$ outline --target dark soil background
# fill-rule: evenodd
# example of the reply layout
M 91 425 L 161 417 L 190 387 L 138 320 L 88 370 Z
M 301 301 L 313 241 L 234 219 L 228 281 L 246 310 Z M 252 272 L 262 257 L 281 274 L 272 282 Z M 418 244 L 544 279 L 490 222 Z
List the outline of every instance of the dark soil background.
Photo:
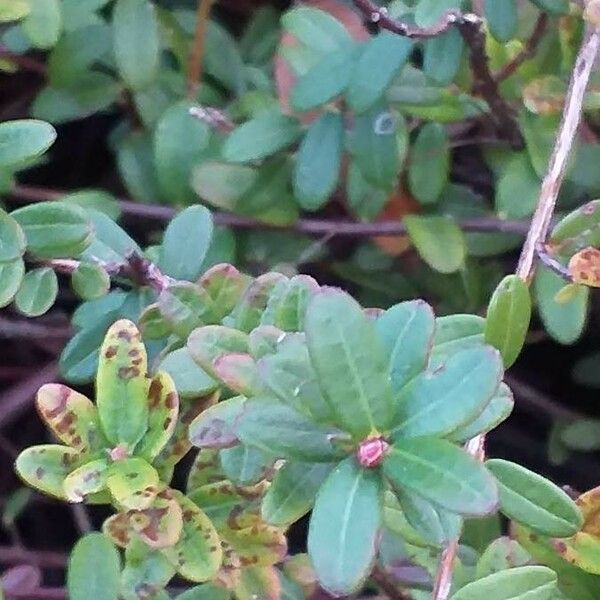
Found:
M 68 281 L 64 281 L 59 301 L 49 314 L 37 319 L 24 319 L 10 309 L 0 310 L 0 474 L 0 510 L 6 513 L 0 524 L 0 569 L 27 561 L 45 567 L 45 584 L 58 586 L 64 583 L 62 565 L 69 550 L 89 521 L 97 528 L 108 513 L 103 508 L 75 509 L 32 492 L 15 523 L 7 522 L 6 509 L 14 505 L 14 493 L 22 487 L 13 470 L 14 457 L 25 447 L 48 440 L 48 434 L 34 410 L 33 395 L 43 383 L 58 380 L 57 359 L 70 333 L 69 318 L 76 300 L 69 292 Z M 559 346 L 549 339 L 538 322 L 533 323 L 531 339 L 517 365 L 510 370 L 508 377 L 516 395 L 516 407 L 512 417 L 488 437 L 488 454 L 518 461 L 559 483 L 581 492 L 600 484 L 600 463 L 598 454 L 574 454 L 562 465 L 554 466 L 548 461 L 547 440 L 554 419 L 568 419 L 578 414 L 598 416 L 598 391 L 575 386 L 570 374 L 574 361 L 600 347 L 600 297 L 596 296 L 592 303 L 589 323 L 584 339 L 574 347 Z M 63 189 L 101 187 L 122 195 L 112 157 L 107 148 L 107 137 L 116 122 L 116 116 L 97 115 L 59 128 L 58 140 L 51 150 L 48 164 L 22 175 L 20 183 Z M 28 106 L 44 81 L 41 77 L 28 73 L 0 77 L 0 121 L 28 116 Z M 460 182 L 491 190 L 490 176 L 477 154 L 478 147 L 461 150 L 457 158 L 467 168 L 460 168 Z M 234 30 L 238 30 L 257 2 L 249 0 L 222 0 L 217 13 Z M 141 242 L 151 236 L 155 223 L 124 220 L 125 226 Z M 303 522 L 291 531 L 292 550 L 302 550 L 304 542 Z M 349 254 L 353 248 L 350 241 L 335 250 L 341 254 Z M 508 272 L 514 267 L 517 256 L 506 256 Z M 311 265 L 310 274 L 320 277 L 319 264 Z M 5 205 L 14 207 L 9 197 Z

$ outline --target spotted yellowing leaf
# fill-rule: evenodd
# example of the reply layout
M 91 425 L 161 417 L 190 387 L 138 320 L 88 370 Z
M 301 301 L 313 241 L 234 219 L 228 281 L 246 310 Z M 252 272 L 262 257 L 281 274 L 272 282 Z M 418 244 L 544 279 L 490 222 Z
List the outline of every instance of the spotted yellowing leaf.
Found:
M 588 247 L 573 255 L 568 264 L 569 271 L 575 283 L 592 287 L 600 287 L 600 250 L 592 247 Z

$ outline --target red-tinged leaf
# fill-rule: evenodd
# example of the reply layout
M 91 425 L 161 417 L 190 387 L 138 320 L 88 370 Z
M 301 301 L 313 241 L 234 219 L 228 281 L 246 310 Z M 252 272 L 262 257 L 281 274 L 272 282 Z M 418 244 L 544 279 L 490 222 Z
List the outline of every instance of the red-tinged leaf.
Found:
M 234 312 L 235 318 L 235 327 L 241 331 L 249 332 L 260 324 L 261 317 L 267 305 L 271 293 L 277 284 L 286 279 L 284 275 L 275 272 L 271 272 L 258 277 L 249 285 Z
M 223 448 L 232 447 L 240 443 L 234 429 L 243 409 L 246 399 L 240 396 L 223 401 L 209 408 L 195 418 L 189 428 L 189 439 L 193 445 L 203 448 Z
M 206 290 L 211 299 L 210 312 L 211 319 L 216 323 L 220 322 L 223 318 L 231 312 L 241 297 L 248 283 L 248 278 L 240 273 L 234 266 L 226 263 L 222 263 L 214 266 L 205 272 L 198 282 L 200 286 Z
M 40 415 L 60 441 L 82 452 L 98 449 L 106 443 L 100 427 L 97 410 L 91 401 L 85 396 L 61 384 L 46 384 L 39 389 L 36 398 L 36 407 Z
M 148 429 L 136 450 L 136 454 L 145 458 L 150 462 L 156 457 L 165 446 L 171 437 L 175 429 L 179 410 L 179 400 L 173 379 L 165 372 L 159 372 L 151 381 L 148 394 L 149 413 L 148 418 Z
M 253 396 L 259 394 L 262 388 L 258 376 L 256 364 L 254 360 L 249 354 L 239 353 L 228 353 L 220 355 L 213 363 L 213 369 L 218 378 L 228 387 L 239 394 L 246 396 Z
M 572 256 L 568 264 L 569 271 L 575 283 L 592 287 L 600 287 L 600 250 L 592 247 L 588 247 Z

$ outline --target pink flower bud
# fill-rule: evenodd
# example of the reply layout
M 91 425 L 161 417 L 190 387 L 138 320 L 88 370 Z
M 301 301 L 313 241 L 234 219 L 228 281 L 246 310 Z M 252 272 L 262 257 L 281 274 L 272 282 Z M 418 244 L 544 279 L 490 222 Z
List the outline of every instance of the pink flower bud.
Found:
M 360 465 L 366 468 L 372 468 L 377 466 L 381 463 L 389 445 L 382 437 L 377 437 L 375 438 L 368 438 L 359 444 L 356 455 Z

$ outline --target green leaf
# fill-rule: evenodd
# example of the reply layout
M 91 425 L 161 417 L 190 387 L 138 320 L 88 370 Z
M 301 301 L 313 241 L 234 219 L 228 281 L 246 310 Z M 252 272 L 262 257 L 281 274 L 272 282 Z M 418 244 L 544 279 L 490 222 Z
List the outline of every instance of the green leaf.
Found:
M 438 20 L 442 18 L 446 12 L 453 10 L 462 8 L 463 0 L 420 0 L 417 4 L 414 17 L 417 25 L 421 27 L 429 27 L 435 24 Z
M 113 13 L 114 47 L 116 62 L 119 72 L 129 87 L 135 90 L 143 89 L 152 83 L 158 74 L 159 63 L 160 43 L 158 27 L 154 5 L 147 0 L 117 0 Z
M 92 226 L 86 212 L 78 206 L 55 201 L 47 201 L 28 205 L 11 213 L 12 217 L 18 222 L 25 234 L 27 241 L 27 250 L 36 257 L 48 259 L 77 256 L 87 248 L 92 240 L 93 232 Z
M 344 138 L 344 123 L 341 114 L 326 111 L 316 120 L 312 123 L 300 146 L 296 159 L 296 164 L 293 181 L 294 193 L 301 207 L 310 211 L 317 210 L 323 206 L 337 186 L 343 150 Z
M 501 218 L 508 219 L 518 219 L 530 216 L 535 209 L 541 184 L 531 164 L 529 157 L 525 151 L 513 155 L 504 168 L 496 187 L 495 205 L 496 211 Z
M 500 459 L 486 460 L 486 466 L 498 480 L 500 493 L 500 505 L 502 512 L 514 520 L 525 525 L 541 534 L 559 537 L 566 537 L 572 535 L 578 531 L 583 523 L 583 518 L 578 508 L 565 492 L 543 477 L 532 472 L 519 465 Z
M 551 600 L 557 591 L 557 576 L 551 569 L 541 566 L 523 566 L 498 572 L 468 584 L 452 596 L 452 600 L 480 600 L 484 597 L 488 600 Z
M 264 479 L 273 465 L 274 460 L 273 456 L 255 448 L 241 444 L 234 447 L 223 449 L 219 452 L 219 456 L 221 468 L 225 477 L 236 485 L 247 486 L 255 485 L 260 481 Z
M 238 209 L 238 201 L 253 188 L 258 179 L 259 173 L 255 168 L 243 165 L 235 165 L 213 161 L 206 161 L 194 168 L 192 178 L 192 186 L 201 199 L 217 207 L 231 211 Z
M 231 596 L 229 591 L 215 585 L 211 583 L 207 583 L 190 589 L 177 596 L 177 600 L 230 600 Z
M 47 267 L 42 267 L 28 272 L 24 277 L 14 299 L 17 310 L 27 316 L 32 317 L 40 316 L 47 312 L 55 302 L 58 292 L 58 281 L 56 275 L 52 269 Z
M 585 286 L 578 286 L 577 293 L 574 298 L 567 303 L 561 304 L 556 301 L 555 296 L 565 284 L 565 279 L 541 265 L 537 270 L 534 282 L 534 291 L 540 316 L 547 331 L 555 340 L 563 344 L 573 344 L 582 334 L 586 324 L 589 299 L 589 288 Z
M 175 104 L 165 111 L 156 126 L 154 137 L 154 160 L 159 184 L 166 199 L 172 204 L 183 203 L 188 204 L 196 200 L 191 184 L 192 169 L 200 163 L 207 150 L 210 138 L 210 131 L 207 125 L 189 114 L 189 109 L 194 105 L 187 101 L 183 101 Z M 186 140 L 185 144 L 180 143 L 182 139 Z
M 297 275 L 288 280 L 282 280 L 274 287 L 271 293 L 261 319 L 261 325 L 272 325 L 283 331 L 302 331 L 304 327 L 306 309 L 309 301 L 319 288 L 318 284 L 311 276 Z
M 226 263 L 220 263 L 213 266 L 206 271 L 198 281 L 199 285 L 207 292 L 211 300 L 210 309 L 210 321 L 218 323 L 229 314 L 240 300 L 248 284 L 248 278 L 237 270 L 233 265 Z
M 59 0 L 35 0 L 29 3 L 30 11 L 23 21 L 22 26 L 23 31 L 33 46 L 37 48 L 44 49 L 50 48 L 56 44 L 60 36 L 62 28 L 62 15 L 61 6 Z
M 389 190 L 393 188 L 396 182 L 400 168 L 400 155 L 397 134 L 399 129 L 403 124 L 402 119 L 392 114 L 384 104 L 376 104 L 368 111 L 356 117 L 354 128 L 351 134 L 349 150 L 365 179 L 374 186 Z
M 412 194 L 423 204 L 431 204 L 436 202 L 444 190 L 448 182 L 450 167 L 450 156 L 449 141 L 445 126 L 434 122 L 425 124 L 420 130 L 411 151 L 408 173 L 408 180 Z
M 207 394 L 213 391 L 218 387 L 218 383 L 203 370 L 193 359 L 187 348 L 182 348 L 167 354 L 163 359 L 159 365 L 159 369 L 168 373 L 172 378 L 178 393 L 181 398 L 189 398 L 193 399 Z
M 263 567 L 255 566 L 249 566 L 241 571 L 240 579 L 235 588 L 235 596 L 237 600 L 252 600 L 256 598 L 261 598 L 261 600 L 278 600 L 282 599 L 278 572 L 274 567 L 270 566 Z
M 164 590 L 175 573 L 175 570 L 163 553 L 148 547 L 144 542 L 147 538 L 140 535 L 141 539 L 134 539 L 131 544 L 126 550 L 125 554 L 126 558 L 125 565 L 121 574 L 121 590 L 120 599 L 125 600 L 139 600 L 140 590 L 144 590 L 143 593 L 153 600 L 169 600 L 169 596 Z M 145 515 L 141 515 L 140 520 L 144 519 Z
M 12 302 L 22 283 L 25 272 L 25 264 L 23 259 L 19 258 L 12 261 L 0 263 L 0 308 L 3 308 Z
M 94 231 L 94 237 L 91 243 L 82 256 L 90 261 L 101 260 L 108 262 L 126 262 L 129 257 L 132 253 L 141 254 L 143 253 L 137 244 L 124 230 L 105 214 L 94 209 L 89 209 L 86 211 Z
M 133 457 L 114 462 L 109 468 L 106 481 L 108 489 L 117 505 L 130 509 L 140 510 L 148 507 L 154 499 L 158 491 L 159 477 L 155 469 L 144 459 L 137 457 Z
M 270 524 L 279 527 L 286 527 L 292 524 L 308 513 L 312 506 L 319 488 L 331 471 L 331 464 L 307 463 L 293 461 L 284 463 L 275 476 L 272 483 L 264 497 L 261 506 L 261 514 L 263 519 Z
M 213 362 L 212 368 L 218 379 L 235 393 L 250 397 L 259 394 L 262 390 L 262 386 L 257 376 L 256 363 L 250 355 L 243 353 L 225 353 L 216 358 Z
M 578 419 L 568 424 L 564 425 L 560 433 L 560 439 L 569 449 L 579 451 L 587 452 L 594 451 L 600 448 L 600 419 L 584 418 Z
M 569 245 L 573 243 L 577 246 L 577 250 L 590 246 L 597 247 L 600 243 L 600 200 L 593 200 L 581 206 L 561 219 L 554 228 L 551 235 L 551 243 L 558 246 L 557 251 L 563 254 L 568 251 Z
M 485 342 L 493 346 L 499 350 L 502 356 L 505 368 L 509 368 L 517 359 L 525 342 L 531 316 L 531 299 L 528 286 L 522 279 L 515 275 L 509 275 L 502 280 L 494 292 L 488 306 L 485 329 Z
M 432 308 L 422 300 L 399 303 L 390 308 L 377 318 L 376 323 L 377 333 L 389 358 L 389 365 L 392 388 L 394 392 L 398 391 L 426 367 L 432 345 L 435 325 L 435 318 Z
M 209 374 L 217 377 L 218 375 L 214 368 L 213 364 L 216 359 L 225 354 L 234 353 L 239 353 L 244 354 L 248 352 L 248 336 L 240 331 L 222 326 L 212 325 L 199 328 L 193 331 L 189 337 L 187 343 L 187 347 L 194 361 L 202 367 Z
M 476 578 L 479 579 L 500 571 L 516 567 L 524 566 L 531 562 L 532 557 L 518 542 L 507 537 L 499 537 L 492 542 L 484 551 L 478 561 L 476 567 Z
M 24 120 L 7 121 L 0 124 L 0 168 L 14 168 L 44 153 L 54 143 L 57 134 L 54 128 L 49 124 L 39 120 L 28 119 Z
M 437 505 L 450 511 L 466 515 L 485 515 L 495 510 L 498 504 L 498 491 L 494 480 L 484 466 L 468 455 L 463 450 L 444 440 L 424 437 L 396 441 L 383 461 L 383 473 L 395 488 L 409 490 Z
M 529 0 L 539 8 L 544 11 L 559 15 L 565 15 L 569 14 L 569 4 L 568 0 Z
M 435 332 L 432 355 L 437 360 L 443 360 L 443 358 L 451 355 L 457 351 L 463 349 L 481 346 L 484 342 L 484 337 L 485 319 L 477 315 L 463 314 L 457 314 L 444 317 L 440 317 L 436 318 Z
M 133 448 L 146 432 L 148 421 L 148 406 L 147 402 L 149 382 L 146 376 L 147 370 L 147 360 L 146 351 L 136 326 L 129 320 L 119 320 L 110 327 L 101 346 L 99 363 L 96 381 L 96 401 L 104 433 L 112 444 L 123 444 L 129 448 Z
M 367 181 L 363 175 L 361 170 L 357 163 L 352 160 L 349 165 L 346 183 L 346 189 L 349 207 L 356 216 L 361 220 L 365 220 L 370 221 L 375 219 L 382 211 L 389 198 L 389 193 L 382 189 L 377 188 Z
M 329 13 L 315 8 L 307 7 L 299 7 L 285 13 L 281 21 L 284 28 L 295 36 L 300 42 L 322 54 L 328 54 L 343 46 L 349 45 L 352 39 L 345 27 Z
M 22 229 L 18 222 L 6 212 L 0 209 L 0 263 L 13 261 L 15 262 L 25 254 L 25 250 L 27 246 L 27 241 Z M 2 130 L 0 128 L 0 136 Z
M 426 41 L 424 49 L 423 64 L 423 71 L 429 79 L 442 86 L 450 84 L 454 79 L 460 68 L 464 46 L 464 42 L 457 28 L 452 28 Z
M 221 565 L 223 555 L 219 537 L 212 523 L 206 514 L 180 492 L 171 489 L 171 492 L 183 510 L 183 531 L 180 539 L 175 546 L 167 551 L 167 556 L 171 561 L 179 574 L 190 581 L 201 582 L 207 581 L 213 578 Z
M 378 532 L 381 524 L 383 496 L 382 482 L 377 471 L 360 468 L 352 456 L 341 463 L 328 477 L 318 493 L 310 522 L 308 536 L 308 551 L 320 584 L 334 595 L 348 595 L 358 590 L 370 573 L 376 554 Z
M 119 596 L 120 582 L 120 558 L 116 549 L 110 541 L 101 533 L 91 533 L 86 535 L 77 542 L 72 551 L 69 561 L 67 576 L 67 587 L 70 600 L 86 600 L 92 597 L 99 600 L 117 600 Z
M 355 43 L 329 54 L 320 60 L 304 74 L 296 80 L 291 92 L 291 103 L 294 109 L 299 112 L 304 112 L 329 103 L 344 92 L 352 80 L 355 69 L 356 63 L 362 51 L 363 47 Z
M 466 254 L 466 248 L 464 236 L 460 228 L 453 219 L 445 216 L 431 215 L 433 216 L 406 216 L 403 221 L 410 237 L 421 257 L 431 268 L 442 273 L 452 273 L 461 269 L 464 265 Z
M 381 99 L 395 77 L 405 65 L 413 49 L 413 42 L 409 39 L 388 31 L 382 31 L 368 42 L 357 63 L 351 78 L 350 84 L 346 92 L 346 99 L 351 109 L 358 113 L 365 112 Z M 389 57 L 382 61 L 382 56 Z
M 197 205 L 187 208 L 177 215 L 169 224 L 165 232 L 162 244 L 160 248 L 160 256 L 158 264 L 162 272 L 176 279 L 191 281 L 197 280 L 201 273 L 205 257 L 211 242 L 213 227 L 212 216 L 209 210 L 202 206 Z M 190 255 L 189 248 L 190 240 L 194 245 L 194 251 Z
M 216 448 L 220 449 L 235 446 L 240 442 L 237 436 L 237 423 L 242 413 L 246 399 L 240 395 L 220 402 L 206 409 L 193 420 L 189 427 L 189 439 L 193 445 L 202 448 Z
M 404 387 L 396 399 L 396 412 L 392 439 L 409 438 L 424 436 L 445 436 L 468 423 L 480 414 L 491 400 L 499 385 L 503 372 L 501 361 L 498 352 L 494 349 L 485 346 L 480 348 L 466 349 L 451 356 L 441 365 L 420 374 Z
M 236 329 L 246 332 L 250 332 L 256 327 L 260 325 L 262 315 L 268 303 L 271 294 L 277 284 L 286 279 L 284 275 L 276 272 L 270 272 L 257 277 L 247 288 L 242 298 L 238 304 L 233 314 Z
M 62 442 L 84 453 L 96 450 L 103 447 L 105 441 L 100 427 L 97 409 L 87 397 L 61 384 L 45 384 L 38 391 L 36 397 L 36 409 L 56 437 Z M 68 422 L 68 427 L 64 426 Z
M 246 403 L 235 425 L 235 431 L 241 441 L 278 457 L 314 462 L 329 462 L 340 457 L 340 451 L 335 449 L 331 442 L 336 437 L 343 436 L 342 432 L 332 427 L 315 423 L 300 413 L 285 405 L 267 398 L 254 398 Z
M 84 300 L 90 300 L 104 296 L 110 290 L 110 277 L 102 265 L 93 263 L 81 262 L 72 275 L 71 282 L 74 291 Z
M 358 438 L 363 438 L 378 431 L 385 431 L 390 424 L 392 416 L 392 398 L 388 375 L 388 364 L 373 324 L 363 312 L 362 308 L 350 296 L 339 290 L 324 288 L 315 294 L 308 307 L 305 328 L 307 345 L 312 362 L 319 379 L 319 384 L 335 415 L 338 424 Z
M 287 116 L 274 113 L 269 113 L 246 122 L 235 129 L 226 140 L 222 150 L 223 156 L 228 162 L 241 163 L 263 159 L 288 146 L 298 139 L 301 133 L 301 129 L 297 120 Z
M 158 306 L 163 317 L 171 326 L 174 332 L 180 337 L 185 340 L 194 329 L 202 324 L 202 320 L 210 305 L 210 299 L 206 291 L 196 284 L 184 281 L 171 283 L 160 292 L 158 299 Z
M 518 7 L 517 0 L 505 0 L 501 2 L 487 1 L 484 4 L 485 15 L 490 31 L 495 39 L 501 42 L 507 42 L 514 38 L 517 32 L 518 20 Z
M 449 437 L 452 441 L 459 442 L 466 442 L 470 439 L 482 433 L 487 433 L 493 429 L 506 419 L 510 414 L 514 406 L 514 401 L 512 393 L 509 387 L 502 382 L 495 395 L 481 413 L 473 420 L 452 433 Z
M 460 536 L 462 525 L 462 520 L 460 516 L 439 508 L 417 495 L 406 490 L 397 490 L 396 495 L 408 524 L 414 529 L 417 534 L 430 544 L 437 546 L 442 546 L 457 540 Z
M 30 486 L 58 499 L 66 500 L 63 487 L 66 476 L 81 463 L 81 455 L 78 450 L 66 446 L 50 444 L 30 447 L 21 452 L 17 458 L 15 465 L 16 472 L 22 480 Z

